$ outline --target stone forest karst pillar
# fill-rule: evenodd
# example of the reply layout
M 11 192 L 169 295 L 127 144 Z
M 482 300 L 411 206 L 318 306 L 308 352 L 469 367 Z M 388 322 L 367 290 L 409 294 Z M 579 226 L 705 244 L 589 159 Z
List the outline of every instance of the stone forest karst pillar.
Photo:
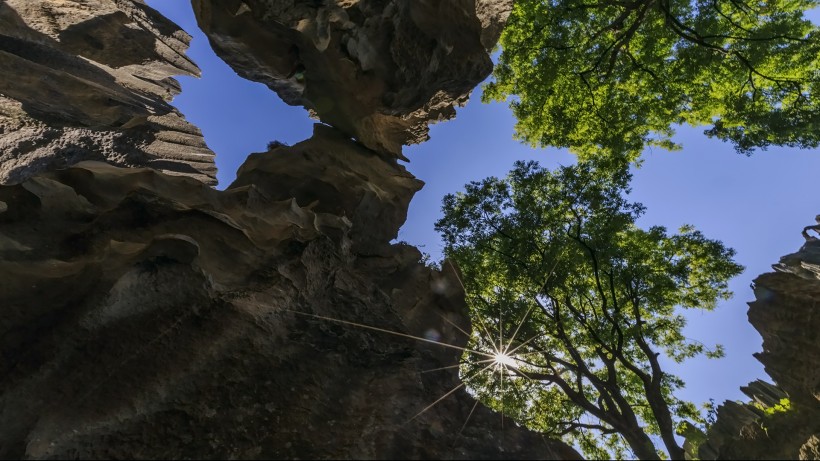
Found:
M 184 53 L 190 36 L 138 0 L 0 0 L 0 250 L 0 458 L 580 458 L 571 447 L 501 420 L 462 390 L 455 367 L 434 374 L 421 371 L 458 364 L 459 350 L 407 338 L 413 335 L 463 347 L 469 326 L 457 269 L 448 264 L 440 271 L 425 267 L 416 248 L 391 242 L 405 218 L 409 201 L 422 184 L 398 163 L 403 145 L 426 140 L 428 123 L 454 117 L 455 108 L 492 69 L 487 51 L 496 40 L 512 2 L 504 0 L 383 0 L 193 1 L 198 20 L 218 54 L 245 77 L 265 83 L 289 103 L 305 106 L 321 121 L 310 140 L 251 155 L 228 190 L 214 191 L 213 155 L 198 132 L 167 101 L 180 90 L 172 75 L 199 73 Z

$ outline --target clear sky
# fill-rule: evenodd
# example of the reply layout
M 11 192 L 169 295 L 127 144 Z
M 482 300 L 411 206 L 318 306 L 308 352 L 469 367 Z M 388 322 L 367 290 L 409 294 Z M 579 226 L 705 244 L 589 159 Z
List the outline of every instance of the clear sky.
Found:
M 679 396 L 699 404 L 713 398 L 719 403 L 727 399 L 742 399 L 739 386 L 765 376 L 762 366 L 751 355 L 761 350 L 762 339 L 747 321 L 747 302 L 753 300 L 750 282 L 786 254 L 797 251 L 803 242 L 800 232 L 820 213 L 820 196 L 817 187 L 820 170 L 820 151 L 775 148 L 747 157 L 736 154 L 730 145 L 704 137 L 702 128 L 679 128 L 676 140 L 684 145 L 683 151 L 670 152 L 655 148 L 644 153 L 644 166 L 634 171 L 632 199 L 647 206 L 647 213 L 638 223 L 643 226 L 662 225 L 674 230 L 685 224 L 692 224 L 709 238 L 718 239 L 737 250 L 736 260 L 747 269 L 730 283 L 735 296 L 712 312 L 690 311 L 686 335 L 707 344 L 722 343 L 726 349 L 726 358 L 719 360 L 693 360 L 682 365 L 670 364 L 667 369 L 680 375 L 688 384 Z M 172 102 L 203 131 L 208 146 L 217 153 L 219 188 L 224 188 L 234 179 L 236 170 L 249 153 L 264 151 L 271 139 L 294 144 L 311 136 L 313 122 L 303 108 L 286 106 L 268 87 L 241 79 L 212 52 L 207 40 L 198 29 L 188 0 L 150 0 L 146 1 L 195 37 L 188 54 L 202 68 L 202 79 L 180 78 L 184 92 Z M 416 245 L 439 260 L 443 246 L 432 225 L 440 216 L 441 199 L 445 194 L 460 191 L 465 183 L 491 176 L 504 176 L 517 159 L 533 159 L 548 167 L 575 162 L 571 154 L 553 149 L 532 149 L 512 140 L 514 119 L 505 104 L 481 104 L 478 88 L 467 106 L 459 110 L 457 119 L 432 126 L 429 142 L 405 148 L 409 171 L 427 183 L 411 202 L 408 219 L 398 238 Z

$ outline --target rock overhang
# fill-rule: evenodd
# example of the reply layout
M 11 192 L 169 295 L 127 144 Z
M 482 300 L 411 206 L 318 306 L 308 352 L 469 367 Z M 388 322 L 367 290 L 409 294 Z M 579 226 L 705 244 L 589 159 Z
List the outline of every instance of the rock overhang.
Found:
M 330 0 L 326 1 L 192 0 L 199 25 L 208 37 L 215 51 L 242 77 L 266 84 L 288 104 L 305 107 L 315 117 L 354 138 L 372 150 L 402 159 L 402 146 L 428 140 L 429 124 L 453 118 L 457 107 L 465 104 L 472 89 L 493 70 L 488 51 L 493 46 L 512 7 L 512 1 L 468 0 L 435 1 L 423 0 Z
M 214 154 L 207 146 L 199 129 L 188 122 L 169 102 L 181 89 L 175 75 L 199 76 L 199 68 L 185 55 L 191 36 L 150 7 L 132 0 L 93 0 L 82 2 L 47 0 L 4 0 L 0 6 L 0 71 L 15 78 L 0 79 L 0 183 L 20 182 L 37 173 L 67 166 L 85 160 L 98 160 L 125 167 L 151 167 L 164 172 L 191 176 L 209 184 L 216 184 Z

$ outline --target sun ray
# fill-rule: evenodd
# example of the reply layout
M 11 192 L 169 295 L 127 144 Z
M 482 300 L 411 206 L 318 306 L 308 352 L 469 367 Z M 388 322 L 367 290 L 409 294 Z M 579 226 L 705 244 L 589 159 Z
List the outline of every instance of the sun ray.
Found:
M 483 331 L 486 336 L 490 345 L 496 354 L 500 352 L 496 346 L 493 341 L 493 337 L 489 330 L 484 323 L 480 315 L 475 318 L 478 322 L 479 326 Z
M 497 354 L 501 353 L 503 346 L 504 342 L 503 341 L 503 328 L 504 330 L 503 321 L 503 312 L 499 304 L 499 341 L 498 346 L 496 349 Z M 503 382 L 502 380 L 502 384 L 503 386 Z M 502 389 L 503 391 L 503 387 L 502 385 Z
M 495 346 L 492 342 L 492 336 L 483 321 L 481 316 L 476 316 L 476 320 L 478 320 L 479 326 L 484 332 L 490 340 L 491 345 L 493 348 L 495 353 L 499 352 Z M 466 295 L 467 290 L 458 272 L 455 268 L 450 260 L 446 260 L 454 274 L 462 289 Z
M 488 369 L 494 365 L 491 362 L 489 365 L 467 377 L 464 378 L 461 383 L 449 391 L 432 403 L 423 409 L 418 413 L 408 420 L 408 422 L 413 420 L 431 408 L 450 395 L 462 387 L 466 386 L 466 380 Z
M 499 367 L 500 383 L 500 401 L 501 427 L 503 431 L 504 425 L 504 402 L 503 398 L 504 390 L 504 365 Z
M 465 286 L 460 276 L 450 260 L 445 260 L 450 266 L 453 271 L 453 272 L 463 291 L 467 291 Z
M 517 327 L 509 341 L 509 346 L 512 346 L 513 342 L 514 342 L 516 337 L 519 332 L 521 327 L 525 322 L 527 318 L 532 311 L 534 306 L 530 306 L 530 307 L 525 314 L 521 321 L 519 322 Z
M 517 353 L 517 351 L 528 344 L 532 341 L 541 336 L 537 334 L 525 341 L 511 350 L 507 351 L 505 355 L 512 356 Z M 524 353 L 528 353 L 530 352 L 526 352 Z
M 511 338 L 509 339 L 508 346 L 501 351 L 506 355 L 511 356 L 514 354 L 515 350 L 519 349 L 523 344 L 510 351 L 508 347 L 512 346 L 520 330 L 533 310 L 536 305 L 530 305 L 529 309 L 525 313 L 521 320 L 518 324 Z M 547 275 L 543 284 L 541 285 L 545 285 L 553 275 L 559 261 L 556 259 L 555 263 Z M 501 309 L 499 305 L 499 311 Z M 533 339 L 535 338 L 531 338 L 530 341 Z M 503 347 L 503 343 L 501 346 Z
M 446 317 L 440 313 L 437 313 L 442 319 L 454 327 L 462 333 L 467 337 L 469 338 L 470 334 L 468 333 L 453 322 Z
M 540 350 L 533 350 L 519 353 L 519 355 L 542 354 L 540 353 L 550 353 L 550 351 L 542 349 Z
M 441 346 L 468 352 L 474 353 L 485 356 L 492 359 L 494 355 L 489 353 L 453 345 L 429 339 L 372 326 L 344 320 L 313 314 L 287 309 L 280 309 L 283 311 L 314 318 L 338 323 L 385 333 L 416 340 L 429 343 L 436 344 Z
M 445 370 L 455 368 L 461 367 L 462 365 L 461 363 L 453 365 L 447 366 L 432 369 L 419 371 L 419 373 L 426 373 Z M 484 363 L 493 362 L 496 358 L 489 358 L 487 359 L 479 360 L 472 362 L 477 364 Z
M 408 422 L 413 420 L 434 406 L 459 389 L 465 386 L 465 382 L 462 382 L 446 393 L 431 404 L 426 407 L 419 412 L 411 418 Z
M 464 423 L 460 429 L 457 435 L 458 436 L 460 436 L 466 427 L 479 402 L 477 399 L 476 399 L 474 404 Z
M 419 371 L 420 375 L 422 373 L 427 373 L 446 370 L 455 368 L 459 368 L 463 365 L 459 363 L 460 364 L 451 365 L 442 367 Z M 488 361 L 492 359 L 484 359 Z
M 410 418 L 408 422 L 417 418 L 460 389 L 468 386 L 473 378 L 492 369 L 492 374 L 498 373 L 498 385 L 502 430 L 504 426 L 504 404 L 503 395 L 506 390 L 505 378 L 509 378 L 508 373 L 514 373 L 518 365 L 513 356 L 516 352 L 536 339 L 537 335 L 530 338 L 522 343 L 515 345 L 515 340 L 522 331 L 522 327 L 532 312 L 533 308 L 529 308 L 516 326 L 511 336 L 506 340 L 503 319 L 503 312 L 499 307 L 497 322 L 497 337 L 493 335 L 487 323 L 479 315 L 472 320 L 479 327 L 473 338 L 475 347 L 462 347 L 431 339 L 356 322 L 288 309 L 281 309 L 282 311 L 316 319 L 369 330 L 432 344 L 477 355 L 483 358 L 474 357 L 468 362 L 483 367 L 460 378 L 460 382 L 454 387 Z M 463 367 L 463 363 L 419 371 L 420 374 L 455 369 Z M 441 313 L 437 313 L 444 321 L 468 337 L 473 336 Z M 476 400 L 458 434 L 460 435 L 466 427 L 480 401 Z M 461 279 L 457 277 L 459 282 L 463 286 Z
M 515 359 L 506 353 L 502 353 L 496 354 L 492 361 L 497 365 L 502 366 L 508 366 L 506 367 L 516 366 Z
M 500 393 L 499 393 L 501 425 L 502 431 L 504 427 L 504 402 L 503 398 L 504 390 L 504 365 L 499 363 L 497 359 L 505 354 L 502 352 L 504 351 L 503 332 L 504 328 L 503 321 L 503 312 L 499 303 L 498 309 L 499 319 L 498 317 L 499 340 L 498 346 L 496 349 L 496 361 L 493 363 L 496 365 L 499 376 L 500 384 Z
M 483 368 L 464 377 L 460 383 L 452 389 L 427 406 L 407 421 L 409 422 L 416 418 L 461 388 L 466 386 L 467 381 L 473 377 L 495 366 L 498 366 L 498 356 L 504 354 L 497 350 L 493 353 L 490 353 L 479 350 L 457 346 L 425 338 L 389 330 L 360 323 L 333 318 L 316 314 L 307 313 L 288 309 L 282 309 L 282 311 L 290 312 L 295 314 L 322 320 L 380 332 L 415 340 L 421 341 L 459 350 L 465 352 L 469 352 L 488 357 L 485 359 L 473 361 L 476 364 L 488 363 Z M 424 370 L 419 373 L 438 371 L 460 367 L 461 363 L 429 370 Z M 476 407 L 479 401 L 476 401 L 461 430 L 463 430 Z M 497 349 L 492 340 L 489 343 L 493 349 Z M 503 375 L 502 377 L 502 393 L 503 391 Z M 499 373 L 504 373 L 500 369 Z

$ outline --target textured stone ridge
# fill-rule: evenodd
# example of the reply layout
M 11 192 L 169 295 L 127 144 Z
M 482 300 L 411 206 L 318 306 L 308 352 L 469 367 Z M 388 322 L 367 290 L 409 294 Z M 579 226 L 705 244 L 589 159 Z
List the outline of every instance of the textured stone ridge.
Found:
M 194 177 L 208 184 L 215 184 L 214 154 L 206 145 L 199 129 L 185 121 L 184 117 L 167 102 L 181 90 L 173 75 L 199 75 L 199 69 L 184 55 L 191 37 L 139 0 L 91 0 L 83 1 L 45 0 L 2 0 L 0 4 L 0 74 L 7 77 L 0 78 L 0 183 L 17 183 L 39 172 L 65 167 L 83 160 L 98 160 L 121 166 L 149 167 L 169 173 Z
M 789 411 L 766 416 L 761 410 L 751 405 L 727 402 L 719 409 L 717 422 L 708 435 L 708 442 L 700 450 L 701 459 L 819 459 L 820 421 L 820 343 L 817 338 L 820 325 L 817 303 L 820 298 L 820 239 L 810 234 L 820 232 L 820 215 L 817 225 L 807 227 L 802 231 L 806 242 L 798 252 L 785 256 L 774 266 L 775 272 L 761 275 L 754 282 L 755 301 L 751 302 L 748 317 L 763 338 L 763 351 L 755 355 L 775 382 L 778 388 L 768 387 L 768 393 L 775 396 L 765 400 L 758 384 L 743 390 L 761 406 L 770 407 L 773 399 L 788 396 L 792 406 Z
M 350 322 L 464 346 L 469 325 L 458 274 L 448 263 L 441 272 L 424 266 L 415 247 L 387 244 L 404 220 L 407 202 L 421 184 L 393 159 L 382 157 L 324 126 L 308 141 L 252 156 L 233 185 L 222 193 L 188 177 L 172 177 L 147 169 L 122 169 L 90 161 L 0 188 L 0 414 L 0 458 L 433 458 L 548 458 L 581 459 L 572 448 L 502 421 L 461 389 L 455 368 L 424 372 L 458 363 L 460 351 L 338 321 Z
M 780 263 L 774 266 L 775 272 L 761 275 L 754 281 L 756 301 L 750 303 L 749 320 L 763 338 L 763 351 L 755 355 L 764 366 L 767 372 L 796 404 L 817 406 L 820 402 L 820 342 L 817 335 L 820 330 L 820 314 L 817 303 L 820 298 L 820 239 L 809 234 L 820 230 L 820 215 L 817 225 L 807 227 L 802 231 L 806 241 L 799 251 L 781 258 Z M 820 425 L 820 416 L 817 420 Z
M 271 145 L 269 152 L 251 155 L 227 191 L 213 191 L 213 159 L 199 132 L 166 102 L 180 89 L 171 76 L 199 72 L 184 56 L 189 37 L 138 0 L 0 0 L 0 71 L 21 76 L 0 81 L 0 225 L 0 458 L 331 458 L 581 459 L 571 447 L 514 425 L 476 402 L 463 388 L 456 369 L 470 330 L 458 269 L 446 262 L 442 271 L 425 267 L 415 247 L 389 244 L 405 219 L 409 201 L 422 184 L 397 162 L 403 144 L 425 140 L 428 122 L 452 117 L 473 86 L 491 71 L 485 48 L 494 43 L 511 4 L 509 0 L 398 1 L 354 0 L 317 1 L 195 2 L 200 19 L 220 52 L 245 75 L 266 82 L 289 102 L 306 105 L 339 129 L 318 124 L 313 137 L 292 147 Z
M 794 408 L 785 412 L 771 410 L 788 396 L 778 387 L 760 380 L 740 389 L 751 399 L 750 403 L 727 401 L 718 407 L 716 423 L 709 428 L 705 443 L 700 446 L 697 458 L 705 460 L 726 459 L 801 459 L 799 454 L 806 442 L 811 438 L 814 431 L 813 422 L 803 408 Z
M 353 137 L 372 150 L 401 157 L 401 146 L 428 140 L 428 124 L 455 117 L 455 107 L 466 103 L 469 92 L 491 72 L 492 66 L 487 50 L 495 44 L 512 6 L 511 0 L 192 0 L 199 24 L 217 53 L 243 77 L 266 84 L 287 103 L 307 107 L 324 122 Z

